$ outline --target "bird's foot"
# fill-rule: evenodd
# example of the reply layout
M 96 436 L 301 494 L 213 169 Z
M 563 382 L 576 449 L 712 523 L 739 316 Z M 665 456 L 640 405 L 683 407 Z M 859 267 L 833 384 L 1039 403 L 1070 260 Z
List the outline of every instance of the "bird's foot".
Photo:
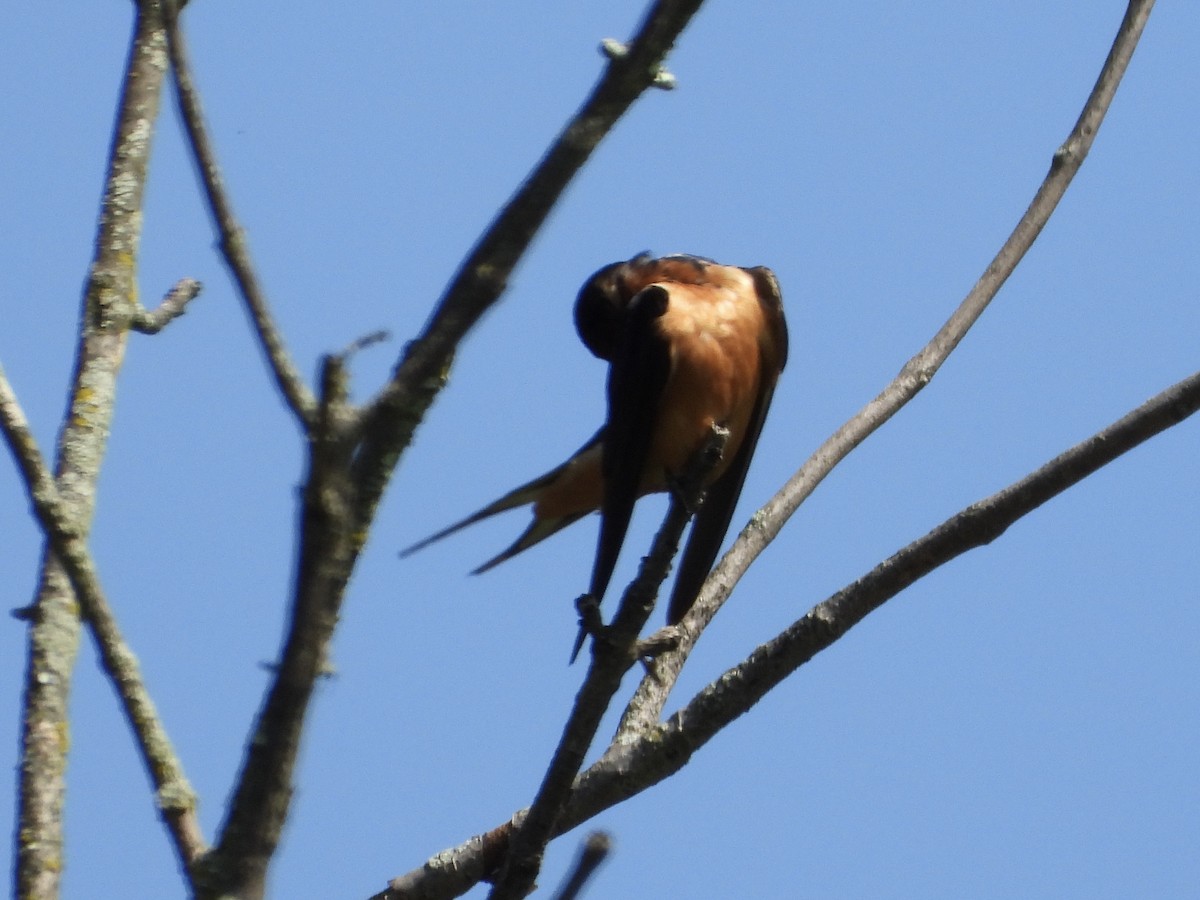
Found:
M 682 504 L 690 516 L 695 516 L 703 505 L 705 494 L 704 488 L 694 484 L 684 477 L 675 475 L 668 472 L 665 477 L 667 487 L 672 497 Z
M 665 477 L 666 485 L 672 496 L 684 505 L 689 514 L 694 516 L 703 504 L 705 495 L 704 482 L 705 478 L 721 461 L 725 444 L 729 436 L 729 430 L 722 425 L 714 424 L 708 439 L 702 447 L 694 453 L 683 473 L 666 472 Z

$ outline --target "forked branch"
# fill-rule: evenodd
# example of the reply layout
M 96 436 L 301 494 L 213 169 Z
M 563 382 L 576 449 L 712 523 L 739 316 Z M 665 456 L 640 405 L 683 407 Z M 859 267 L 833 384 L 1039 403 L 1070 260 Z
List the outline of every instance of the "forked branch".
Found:
M 1185 420 L 1200 409 L 1200 376 L 1199 372 L 1160 393 L 1107 428 L 1067 450 L 1025 478 L 956 514 L 811 610 L 797 622 L 708 685 L 667 722 L 655 724 L 610 747 L 603 757 L 576 779 L 570 800 L 554 827 L 554 835 L 562 834 L 678 772 L 696 751 L 808 660 L 835 642 L 866 615 L 916 581 L 963 553 L 992 541 L 1020 518 L 1153 436 Z M 458 896 L 489 875 L 522 813 L 517 812 L 509 822 L 432 857 L 423 866 L 397 878 L 372 900 L 436 900 Z
M 651 728 L 624 747 L 612 747 L 607 755 L 581 777 L 567 818 L 599 806 L 609 806 L 629 796 L 629 785 L 639 785 L 635 793 L 677 771 L 695 751 L 797 669 L 832 644 L 875 609 L 923 577 L 970 550 L 990 543 L 1019 519 L 1155 435 L 1183 421 L 1200 410 L 1200 372 L 1168 388 L 1111 425 L 1069 449 L 1016 483 L 966 508 L 876 566 L 870 572 L 823 601 L 779 635 L 756 649 L 749 657 L 714 680 L 665 723 Z
M 22 410 L 4 372 L 0 368 L 0 429 L 23 477 L 29 497 L 43 531 L 70 582 L 84 618 L 94 636 L 101 664 L 116 690 L 143 761 L 155 786 L 157 805 L 170 834 L 182 866 L 187 871 L 207 848 L 196 814 L 196 798 L 142 678 L 137 660 L 124 639 L 102 588 L 86 543 L 61 500 L 59 490 L 30 430 Z

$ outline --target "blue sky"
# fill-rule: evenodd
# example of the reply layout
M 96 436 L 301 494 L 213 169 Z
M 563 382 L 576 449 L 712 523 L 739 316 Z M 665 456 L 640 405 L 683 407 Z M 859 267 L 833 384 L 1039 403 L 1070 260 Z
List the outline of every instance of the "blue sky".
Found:
M 292 816 L 271 880 L 274 896 L 366 897 L 435 852 L 500 823 L 530 799 L 584 670 L 565 664 L 595 540 L 594 517 L 483 577 L 465 575 L 524 528 L 524 513 L 497 519 L 403 561 L 395 551 L 561 461 L 602 419 L 604 369 L 575 338 L 569 310 L 581 280 L 599 266 L 649 248 L 775 268 L 783 287 L 793 346 L 734 527 L 770 496 L 827 435 L 874 395 L 943 322 L 1015 224 L 1087 96 L 1125 8 L 1121 2 L 867 3 L 706 5 L 669 60 L 680 87 L 643 97 L 571 187 L 494 309 L 465 341 L 451 379 L 397 473 L 348 597 L 334 651 L 339 675 L 318 689 Z M 1199 424 L 1192 420 L 1145 445 L 887 604 L 704 749 L 682 774 L 597 820 L 617 841 L 590 897 L 1200 897 L 1200 677 Z M 226 4 L 194 0 L 185 16 L 197 76 L 229 187 L 278 319 L 304 372 L 313 373 L 320 354 L 382 327 L 396 339 L 354 358 L 356 396 L 373 393 L 470 246 L 601 72 L 600 39 L 630 35 L 642 4 Z M 1200 196 L 1196 107 L 1200 11 L 1191 3 L 1160 4 L 1089 159 L 1032 252 L 931 386 L 833 472 L 763 556 L 701 641 L 676 694 L 681 701 L 817 602 L 965 505 L 1004 486 L 1197 368 Z M 139 285 L 149 306 L 180 276 L 202 279 L 206 292 L 164 334 L 130 340 L 92 542 L 100 573 L 215 832 L 281 632 L 302 459 L 300 440 L 267 375 L 221 261 L 171 109 L 161 123 L 148 191 Z M 131 13 L 128 3 L 14 7 L 0 43 L 5 166 L 0 172 L 0 359 L 47 450 L 61 416 Z M 65 897 L 181 896 L 182 886 L 114 696 L 85 644 L 74 690 Z M 0 555 L 5 609 L 26 604 L 32 592 L 41 542 L 8 459 L 0 465 Z M 0 762 L 15 766 L 25 631 L 15 619 L 0 628 Z M 616 581 L 628 576 L 664 510 L 661 498 L 641 504 Z M 552 846 L 542 884 L 555 886 L 576 850 L 577 834 Z M 0 780 L 0 809 L 13 810 L 12 777 Z M 0 867 L 11 870 L 8 827 Z

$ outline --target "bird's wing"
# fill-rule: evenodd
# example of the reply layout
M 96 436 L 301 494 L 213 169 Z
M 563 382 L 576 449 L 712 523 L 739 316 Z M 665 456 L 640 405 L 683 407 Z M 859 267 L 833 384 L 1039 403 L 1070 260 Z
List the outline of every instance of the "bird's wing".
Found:
M 787 328 L 783 310 L 781 289 L 774 273 L 769 267 L 759 266 L 746 269 L 753 279 L 758 297 L 766 322 L 766 328 L 763 336 L 764 370 L 773 372 L 776 379 L 786 366 L 789 341 Z
M 602 519 L 590 590 L 594 598 L 601 599 L 611 578 L 641 486 L 655 428 L 659 406 L 671 369 L 670 347 L 655 325 L 665 311 L 670 297 L 662 285 L 649 285 L 630 300 L 611 363 L 608 384 L 608 419 L 604 429 L 603 453 L 604 499 L 601 507 Z
M 760 337 L 760 376 L 757 397 L 737 454 L 721 477 L 710 486 L 694 521 L 681 561 L 668 606 L 667 624 L 677 624 L 689 610 L 711 570 L 730 523 L 773 396 L 778 377 L 786 362 L 788 338 L 778 283 L 771 269 L 758 267 L 747 270 L 753 277 L 767 327 Z

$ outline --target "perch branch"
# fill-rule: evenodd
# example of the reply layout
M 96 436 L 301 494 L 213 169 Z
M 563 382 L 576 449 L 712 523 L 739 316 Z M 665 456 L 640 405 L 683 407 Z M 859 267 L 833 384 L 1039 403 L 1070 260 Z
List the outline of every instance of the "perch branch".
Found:
M 1026 477 L 957 513 L 809 611 L 806 615 L 704 688 L 667 722 L 652 729 L 625 748 L 615 749 L 584 775 L 576 792 L 583 798 L 589 797 L 589 778 L 606 784 L 605 790 L 626 791 L 615 780 L 638 781 L 651 774 L 655 783 L 683 766 L 691 754 L 793 672 L 828 647 L 871 612 L 921 578 L 964 553 L 993 541 L 1015 522 L 1143 442 L 1193 415 L 1200 407 L 1200 371 L 1166 389 L 1109 426 L 1057 456 Z
M 539 791 L 512 840 L 507 860 L 490 896 L 492 900 L 518 900 L 529 894 L 540 871 L 546 845 L 554 834 L 554 825 L 570 797 L 573 784 L 602 719 L 626 672 L 637 662 L 638 637 L 652 613 L 658 592 L 678 548 L 680 537 L 700 499 L 704 478 L 719 461 L 729 432 L 722 428 L 714 428 L 704 447 L 694 454 L 672 497 L 666 517 L 637 576 L 623 596 L 611 625 L 592 639 L 592 661 Z
M 751 708 L 765 693 L 821 650 L 829 646 L 866 615 L 912 583 L 957 556 L 997 538 L 1021 517 L 1148 439 L 1193 415 L 1200 407 L 1200 376 L 1199 372 L 1167 389 L 1107 428 L 1070 449 L 1015 484 L 961 511 L 816 607 L 780 635 L 754 651 L 749 658 L 711 683 L 669 720 L 628 736 L 627 742 L 610 747 L 603 757 L 577 778 L 570 801 L 554 827 L 554 835 L 563 834 L 596 815 L 636 795 L 682 769 L 692 754 L 725 726 Z M 397 878 L 371 900 L 437 900 L 459 896 L 493 872 L 524 812 L 517 812 L 508 822 L 430 858 L 423 866 Z
M 1153 4 L 1153 0 L 1131 0 L 1097 80 L 1070 135 L 1053 155 L 1049 171 L 1018 224 L 972 289 L 930 342 L 906 363 L 894 381 L 828 438 L 768 503 L 756 512 L 709 578 L 692 608 L 681 624 L 682 637 L 678 651 L 658 656 L 632 699 L 614 741 L 619 742 L 658 721 L 670 691 L 697 638 L 723 604 L 743 574 L 801 504 L 840 461 L 914 397 L 930 380 L 983 312 L 1041 232 L 1088 153 L 1133 54 Z

